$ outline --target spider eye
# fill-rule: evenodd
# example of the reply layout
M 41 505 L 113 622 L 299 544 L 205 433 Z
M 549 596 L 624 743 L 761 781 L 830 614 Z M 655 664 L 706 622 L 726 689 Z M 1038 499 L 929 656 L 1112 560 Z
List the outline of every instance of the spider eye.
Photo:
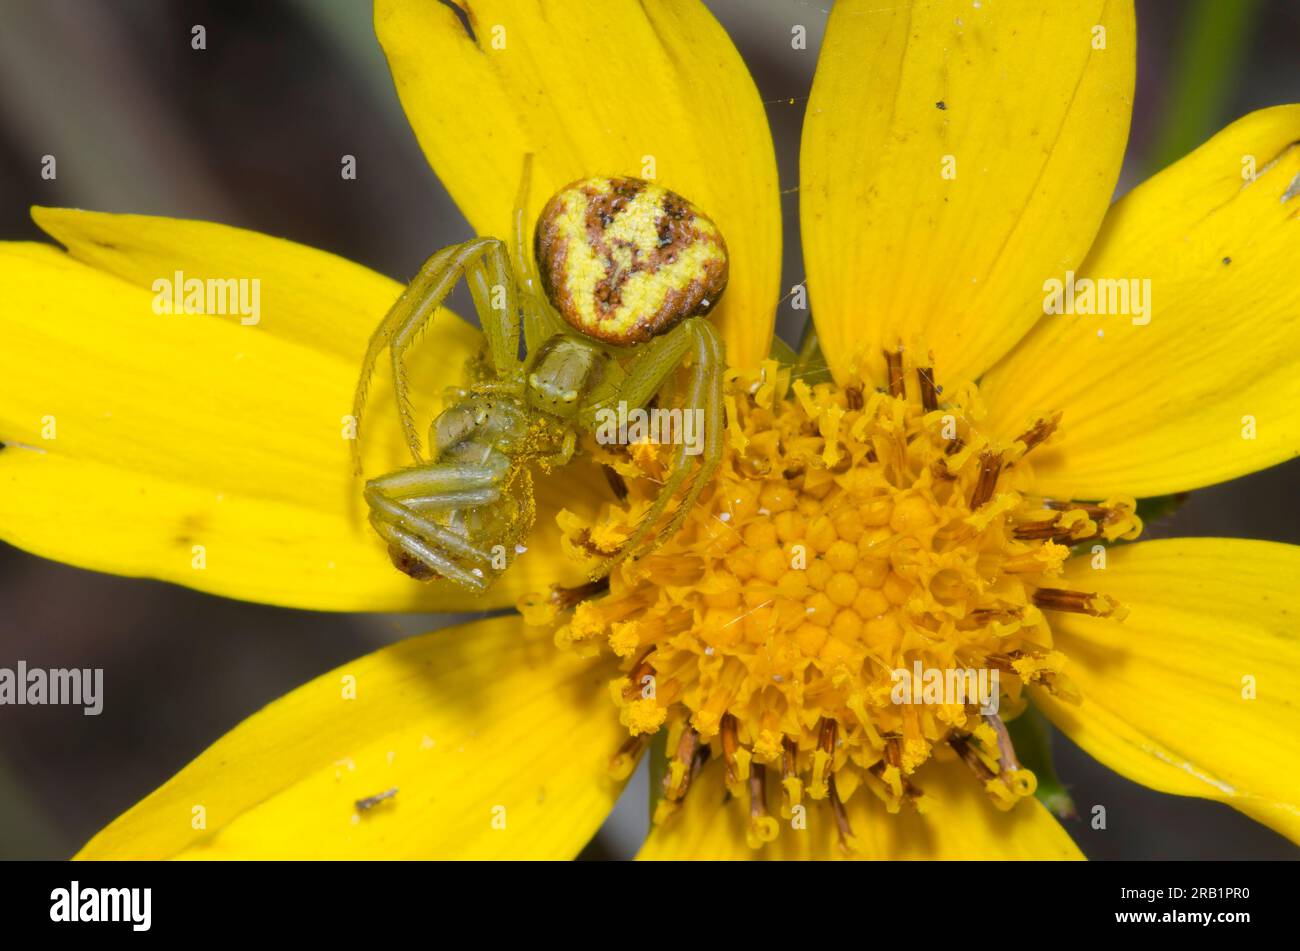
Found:
M 572 183 L 554 195 L 542 211 L 535 232 L 535 257 L 547 298 L 570 326 L 586 335 L 616 345 L 641 343 L 667 330 L 685 318 L 709 312 L 725 288 L 728 277 L 727 247 L 718 228 L 708 216 L 680 195 L 649 182 L 631 178 L 589 178 Z

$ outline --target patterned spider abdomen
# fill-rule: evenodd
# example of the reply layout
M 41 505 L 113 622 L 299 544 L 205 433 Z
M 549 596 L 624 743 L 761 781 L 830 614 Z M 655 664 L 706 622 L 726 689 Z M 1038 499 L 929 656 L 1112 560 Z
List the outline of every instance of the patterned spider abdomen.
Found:
M 593 338 L 621 346 L 642 342 L 668 330 L 685 318 L 709 312 L 725 288 L 729 274 L 726 244 L 715 223 L 684 197 L 652 183 L 633 178 L 589 178 L 571 183 L 552 197 L 542 211 L 535 232 L 536 261 L 547 297 L 571 327 Z

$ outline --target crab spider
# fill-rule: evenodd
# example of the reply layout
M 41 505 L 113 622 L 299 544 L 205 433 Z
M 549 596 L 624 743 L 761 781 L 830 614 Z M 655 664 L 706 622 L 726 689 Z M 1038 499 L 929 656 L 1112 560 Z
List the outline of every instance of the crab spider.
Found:
M 514 267 L 504 241 L 485 236 L 440 250 L 428 259 L 376 329 L 368 345 L 354 399 L 353 417 L 359 424 L 372 374 L 386 349 L 391 359 L 398 416 L 413 464 L 364 483 L 371 525 L 388 545 L 393 564 L 416 579 L 445 578 L 476 592 L 484 591 L 508 564 L 533 525 L 532 464 L 549 469 L 569 463 L 582 433 L 595 431 L 601 410 L 642 408 L 654 400 L 704 414 L 703 451 L 695 458 L 684 444 L 675 446 L 661 490 L 632 534 L 595 572 L 599 578 L 625 558 L 644 554 L 679 527 L 721 460 L 723 347 L 706 315 L 727 285 L 726 245 L 714 223 L 681 196 L 653 184 L 631 178 L 590 178 L 572 183 L 551 197 L 535 226 L 532 262 L 526 250 L 524 212 L 531 160 L 527 160 L 514 215 Z M 467 282 L 485 339 L 484 353 L 431 426 L 428 453 L 422 449 L 410 402 L 404 357 L 460 278 Z M 361 473 L 359 446 L 353 441 L 354 466 Z

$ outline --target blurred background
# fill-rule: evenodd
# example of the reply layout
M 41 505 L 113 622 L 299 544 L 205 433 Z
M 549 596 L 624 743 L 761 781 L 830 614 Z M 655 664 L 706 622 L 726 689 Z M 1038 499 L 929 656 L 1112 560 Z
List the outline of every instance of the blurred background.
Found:
M 0 0 L 0 240 L 44 239 L 29 218 L 29 205 L 44 204 L 216 220 L 321 247 L 404 281 L 433 249 L 465 238 L 470 231 L 420 153 L 402 113 L 362 0 Z M 449 617 L 315 614 L 239 603 L 156 582 L 95 574 L 42 560 L 0 544 L 0 667 L 105 667 L 106 708 L 93 719 L 74 707 L 0 707 L 0 858 L 63 858 L 246 716 L 295 686 L 395 639 L 446 625 Z M 1123 192 L 1247 111 L 1300 99 L 1300 0 L 1138 0 L 1139 62 L 1135 115 L 1119 191 Z M 1082 809 L 1105 803 L 1110 825 L 1100 832 L 1077 820 L 1066 827 L 1091 858 L 1297 858 L 1297 848 L 1224 805 L 1151 793 L 1104 769 L 1056 734 L 1057 770 Z M 707 0 L 747 61 L 768 109 L 784 191 L 786 289 L 803 278 L 798 239 L 797 145 L 829 2 L 790 0 Z M 1149 535 L 1218 535 L 1300 542 L 1294 511 L 1300 461 L 1195 494 Z M 632 856 L 647 828 L 646 778 L 639 776 L 584 856 Z M 803 314 L 783 310 L 781 336 L 796 343 Z M 46 153 L 58 155 L 58 180 L 42 181 L 39 160 Z M 358 180 L 340 180 L 339 156 L 358 156 Z M 207 50 L 194 51 L 189 41 L 195 23 L 207 27 Z M 807 28 L 808 50 L 790 50 L 794 24 Z

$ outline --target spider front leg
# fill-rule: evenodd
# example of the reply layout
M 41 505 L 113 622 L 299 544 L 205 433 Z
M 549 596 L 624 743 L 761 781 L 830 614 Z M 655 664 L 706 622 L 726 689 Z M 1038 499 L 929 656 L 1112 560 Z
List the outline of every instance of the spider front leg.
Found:
M 390 350 L 394 381 L 394 393 L 403 434 L 414 461 L 419 464 L 424 462 L 410 401 L 403 355 L 428 325 L 459 277 L 466 277 L 497 373 L 506 378 L 523 373 L 518 358 L 519 315 L 515 287 L 504 243 L 494 238 L 480 238 L 441 250 L 429 258 L 386 315 L 369 341 L 355 392 L 352 417 L 358 429 L 374 370 L 385 348 Z M 352 453 L 355 474 L 362 474 L 359 438 L 353 440 Z
M 624 400 L 629 407 L 642 407 L 661 389 L 687 356 L 691 359 L 690 375 L 682 406 L 682 413 L 700 413 L 704 438 L 698 467 L 692 466 L 690 448 L 682 438 L 675 447 L 668 473 L 658 495 L 638 526 L 619 551 L 601 569 L 606 572 L 627 557 L 639 555 L 652 545 L 645 540 L 652 532 L 666 539 L 678 530 L 715 471 L 722 457 L 723 404 L 722 387 L 724 360 L 722 342 L 706 318 L 689 318 L 666 334 L 646 344 L 646 349 L 633 360 L 616 394 L 605 394 L 591 406 L 587 420 L 616 400 Z M 658 523 L 668 506 L 693 471 L 694 476 L 667 526 L 659 528 Z

